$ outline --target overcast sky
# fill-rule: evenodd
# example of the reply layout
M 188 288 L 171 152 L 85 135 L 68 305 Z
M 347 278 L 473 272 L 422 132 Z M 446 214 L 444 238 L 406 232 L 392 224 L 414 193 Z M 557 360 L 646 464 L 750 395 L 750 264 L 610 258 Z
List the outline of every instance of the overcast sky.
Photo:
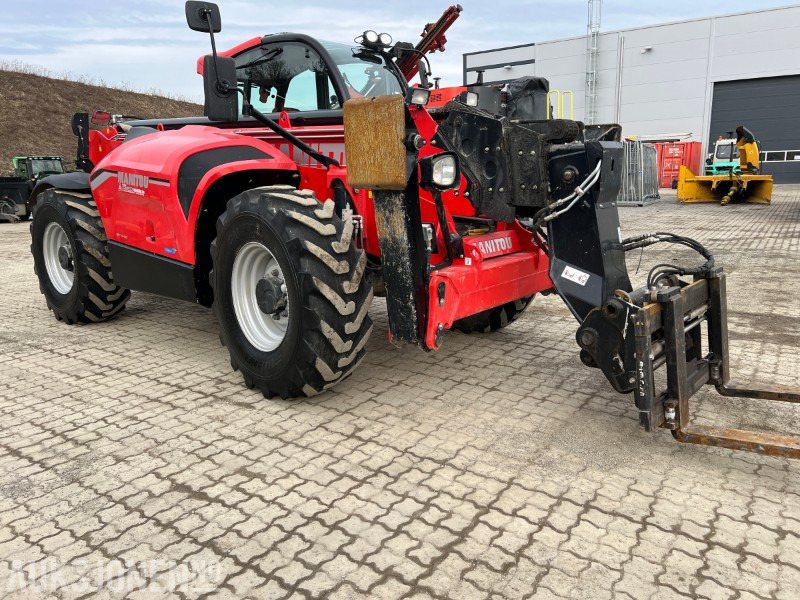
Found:
M 145 91 L 154 88 L 196 100 L 202 98 L 202 82 L 195 72 L 196 58 L 209 50 L 207 36 L 187 30 L 182 0 L 114 0 L 103 3 L 92 0 L 28 0 L 3 3 L 3 33 L 0 37 L 0 60 L 17 60 L 41 66 L 58 73 L 85 75 L 113 84 L 126 84 Z M 301 32 L 332 41 L 348 42 L 365 29 L 390 32 L 396 40 L 416 42 L 425 23 L 435 21 L 449 4 L 447 0 L 396 2 L 319 1 L 219 0 L 224 28 L 218 37 L 218 48 L 228 48 L 257 35 L 285 31 Z M 462 0 L 464 13 L 448 34 L 447 52 L 432 56 L 433 75 L 443 77 L 443 84 L 461 84 L 462 53 L 485 49 L 582 35 L 586 32 L 587 0 Z M 603 4 L 602 31 L 791 4 L 786 0 L 607 0 Z

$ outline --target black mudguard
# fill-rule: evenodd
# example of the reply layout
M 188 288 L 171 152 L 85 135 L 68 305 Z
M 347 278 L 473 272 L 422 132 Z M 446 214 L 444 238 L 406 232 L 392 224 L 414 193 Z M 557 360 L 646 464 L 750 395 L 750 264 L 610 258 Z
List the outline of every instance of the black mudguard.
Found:
M 91 193 L 90 182 L 90 174 L 82 171 L 76 171 L 51 176 L 44 178 L 37 183 L 31 193 L 29 203 L 31 211 L 35 205 L 38 195 L 47 189 L 54 188 L 72 191 L 83 191 Z

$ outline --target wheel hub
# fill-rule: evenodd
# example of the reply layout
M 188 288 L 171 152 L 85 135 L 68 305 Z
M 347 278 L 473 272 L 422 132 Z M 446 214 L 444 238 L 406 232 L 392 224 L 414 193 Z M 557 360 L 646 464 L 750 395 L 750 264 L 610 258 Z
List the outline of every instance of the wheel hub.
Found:
M 52 285 L 59 294 L 65 295 L 69 293 L 74 286 L 75 268 L 72 247 L 65 230 L 58 222 L 52 221 L 45 227 L 42 238 L 42 256 L 49 280 Z
M 58 250 L 58 261 L 61 267 L 65 270 L 72 272 L 74 271 L 73 257 L 72 256 L 70 247 L 67 245 L 63 245 Z
M 256 349 L 267 352 L 275 350 L 282 342 L 286 335 L 292 310 L 287 291 L 286 280 L 279 264 L 269 249 L 260 242 L 248 242 L 239 249 L 234 260 L 231 276 L 231 293 L 234 311 L 239 325 L 246 338 Z
M 279 318 L 282 311 L 286 308 L 288 301 L 285 284 L 279 275 L 279 271 L 275 270 L 274 271 L 258 281 L 256 288 L 256 297 L 260 311 L 267 315 L 275 315 Z

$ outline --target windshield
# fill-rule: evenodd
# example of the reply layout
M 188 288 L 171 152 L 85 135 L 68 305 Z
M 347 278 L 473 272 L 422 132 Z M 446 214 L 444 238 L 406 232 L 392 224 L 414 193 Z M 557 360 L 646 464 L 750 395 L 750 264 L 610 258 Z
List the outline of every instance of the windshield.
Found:
M 63 173 L 63 167 L 61 161 L 57 160 L 40 160 L 31 160 L 31 167 L 32 175 L 35 176 L 44 173 Z
M 722 144 L 718 144 L 716 147 L 716 151 L 715 158 L 727 161 L 735 160 L 739 158 L 739 151 L 734 142 L 727 142 Z
M 331 54 L 334 65 L 327 65 L 320 55 L 304 42 L 267 42 L 235 56 L 238 86 L 246 100 L 261 112 L 268 113 L 321 110 L 341 108 L 340 101 L 330 77 L 329 67 L 338 69 L 343 77 L 349 98 L 405 93 L 404 82 L 399 79 L 380 53 L 342 44 L 322 42 L 323 47 Z
M 344 80 L 351 98 L 399 94 L 405 94 L 406 83 L 400 80 L 393 69 L 389 67 L 384 57 L 379 53 L 356 46 L 323 41 L 322 45 L 330 54 Z

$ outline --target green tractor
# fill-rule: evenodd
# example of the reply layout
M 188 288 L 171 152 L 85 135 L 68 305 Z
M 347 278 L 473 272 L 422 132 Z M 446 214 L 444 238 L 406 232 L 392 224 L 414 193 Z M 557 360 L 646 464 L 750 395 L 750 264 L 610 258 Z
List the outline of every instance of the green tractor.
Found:
M 51 175 L 60 174 L 65 171 L 62 157 L 54 156 L 19 156 L 11 158 L 14 170 L 15 176 L 30 182 L 34 182 L 44 177 Z
M 61 174 L 65 171 L 62 157 L 52 156 L 17 156 L 12 158 L 14 175 L 10 177 L 0 177 L 0 221 L 6 221 L 27 220 L 31 213 L 28 201 L 30 195 L 37 182 L 47 176 Z

